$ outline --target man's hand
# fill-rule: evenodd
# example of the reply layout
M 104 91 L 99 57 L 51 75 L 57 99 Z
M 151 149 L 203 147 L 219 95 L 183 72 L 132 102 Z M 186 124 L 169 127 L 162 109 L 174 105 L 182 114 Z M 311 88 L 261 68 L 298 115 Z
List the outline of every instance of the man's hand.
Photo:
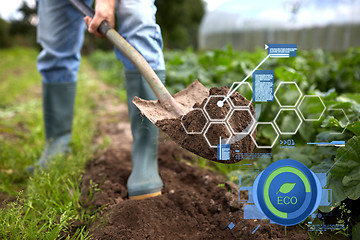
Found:
M 102 21 L 107 20 L 111 26 L 114 26 L 115 20 L 114 14 L 115 10 L 115 0 L 96 0 L 95 5 L 95 15 L 93 19 L 92 18 L 88 16 L 84 17 L 84 20 L 87 26 L 90 33 L 92 33 L 101 38 L 105 37 L 99 32 L 97 30 Z

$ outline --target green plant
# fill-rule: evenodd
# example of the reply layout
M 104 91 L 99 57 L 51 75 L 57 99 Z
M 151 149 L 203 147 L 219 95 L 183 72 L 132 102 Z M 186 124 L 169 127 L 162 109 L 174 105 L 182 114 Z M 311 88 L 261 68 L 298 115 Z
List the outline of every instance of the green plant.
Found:
M 346 204 L 342 203 L 339 207 L 340 213 L 340 218 L 337 219 L 337 224 L 346 226 L 343 229 L 336 231 L 336 234 L 341 234 L 347 237 L 351 236 L 350 235 L 349 228 L 349 224 L 351 220 L 351 218 L 349 215 L 351 212 L 351 210 L 349 210 L 346 208 Z

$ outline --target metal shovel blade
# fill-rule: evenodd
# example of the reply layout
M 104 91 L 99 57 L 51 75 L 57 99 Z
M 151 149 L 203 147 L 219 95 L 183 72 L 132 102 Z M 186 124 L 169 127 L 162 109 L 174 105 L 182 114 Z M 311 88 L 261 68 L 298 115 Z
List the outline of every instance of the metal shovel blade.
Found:
M 183 90 L 173 95 L 173 97 L 177 103 L 181 104 L 184 108 L 186 114 L 191 111 L 194 104 L 197 103 L 201 103 L 207 96 L 208 98 L 209 91 L 206 87 L 201 84 L 197 79 L 193 83 Z M 161 105 L 159 101 L 155 100 L 150 101 L 148 100 L 144 100 L 138 97 L 133 98 L 133 103 L 138 107 L 142 114 L 144 114 L 155 126 L 157 121 L 160 121 L 166 119 L 172 119 L 177 117 L 175 113 L 167 110 Z

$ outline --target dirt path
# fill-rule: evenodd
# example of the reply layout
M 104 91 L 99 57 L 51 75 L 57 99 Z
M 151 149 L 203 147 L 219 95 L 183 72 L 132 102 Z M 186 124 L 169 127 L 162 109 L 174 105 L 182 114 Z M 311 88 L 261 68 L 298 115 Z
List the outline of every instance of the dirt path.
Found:
M 140 201 L 127 200 L 126 182 L 131 170 L 131 162 L 130 158 L 132 137 L 127 116 L 127 106 L 107 96 L 104 100 L 104 107 L 99 119 L 99 136 L 95 141 L 100 144 L 104 140 L 104 136 L 108 136 L 111 140 L 109 147 L 88 163 L 82 181 L 82 199 L 85 206 L 92 206 L 96 208 L 105 205 L 96 221 L 88 226 L 94 239 L 308 239 L 307 231 L 297 226 L 287 228 L 287 235 L 285 236 L 284 227 L 272 224 L 267 220 L 244 220 L 242 207 L 237 200 L 237 186 L 230 182 L 226 182 L 224 187 L 218 187 L 225 181 L 222 177 L 208 170 L 202 170 L 192 164 L 195 160 L 193 155 L 175 145 L 172 141 L 165 137 L 161 137 L 159 151 L 159 161 L 160 173 L 165 185 L 162 196 Z M 90 180 L 97 185 L 101 190 L 93 192 L 93 197 L 91 201 L 89 195 Z M 231 230 L 227 227 L 231 221 L 236 226 Z M 260 224 L 262 226 L 252 235 L 252 231 Z

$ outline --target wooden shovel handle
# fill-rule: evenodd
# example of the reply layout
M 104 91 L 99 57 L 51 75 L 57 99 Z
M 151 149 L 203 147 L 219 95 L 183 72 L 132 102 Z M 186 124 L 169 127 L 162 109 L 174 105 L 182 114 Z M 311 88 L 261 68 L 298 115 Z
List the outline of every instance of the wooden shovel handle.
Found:
M 173 111 L 176 115 L 180 116 L 185 114 L 185 112 L 180 104 L 172 97 L 163 84 L 157 75 L 153 70 L 148 63 L 140 53 L 131 45 L 116 31 L 110 25 L 105 19 L 99 26 L 98 31 L 103 35 L 121 51 L 137 68 L 150 86 L 157 97 L 162 106 L 168 110 Z M 89 16 L 93 18 L 95 14 L 94 10 L 88 6 L 81 0 L 69 0 L 72 5 L 84 16 Z

